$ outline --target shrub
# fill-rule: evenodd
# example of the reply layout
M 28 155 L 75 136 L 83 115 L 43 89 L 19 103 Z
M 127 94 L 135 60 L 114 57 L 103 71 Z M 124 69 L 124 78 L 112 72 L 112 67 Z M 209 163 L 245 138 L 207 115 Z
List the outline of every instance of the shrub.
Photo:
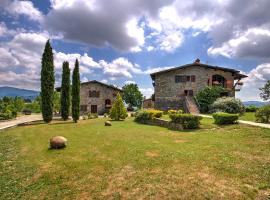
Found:
M 257 122 L 268 123 L 270 118 L 270 105 L 265 105 L 267 106 L 264 106 L 258 109 L 255 114 L 256 120 Z
M 219 86 L 216 86 L 212 87 L 207 87 L 201 90 L 196 94 L 195 98 L 198 103 L 200 108 L 200 112 L 205 113 L 209 112 L 210 105 L 214 103 L 215 100 L 221 96 L 221 93 L 226 92 L 227 90 Z
M 109 113 L 111 119 L 119 121 L 120 120 L 124 120 L 128 115 L 126 109 L 125 109 L 123 101 L 121 96 L 118 92 L 116 100 L 113 105 L 110 111 L 110 115 Z
M 88 119 L 93 119 L 98 118 L 98 114 L 94 113 L 88 113 L 88 116 L 87 114 Z
M 10 110 L 6 110 L 4 113 L 0 113 L 0 120 L 6 120 L 14 118 L 12 112 Z
M 213 116 L 214 119 L 216 124 L 222 125 L 223 124 L 232 124 L 236 123 L 239 117 L 239 115 L 238 114 L 234 114 L 221 112 L 216 112 L 218 113 L 214 113 Z
M 181 114 L 184 112 L 180 109 L 178 110 L 169 110 L 167 111 L 168 115 L 177 114 Z
M 246 106 L 245 109 L 246 112 L 256 112 L 258 109 L 258 107 L 254 105 L 248 105 L 250 106 Z
M 150 112 L 151 118 L 158 118 L 162 117 L 163 113 L 163 111 L 152 109 L 147 109 L 149 110 L 146 110 L 149 114 Z
M 147 110 L 140 110 L 135 113 L 135 117 L 134 121 L 136 122 L 145 124 L 146 123 L 150 120 L 152 119 L 152 114 Z
M 232 97 L 221 97 L 223 98 L 218 98 L 211 106 L 211 111 L 212 113 L 217 112 L 223 112 L 235 114 L 237 113 L 242 114 L 245 112 L 245 108 L 241 101 Z
M 170 116 L 171 122 L 180 124 L 182 125 L 184 129 L 195 129 L 199 127 L 200 123 L 200 121 L 202 118 L 203 117 L 189 114 L 171 114 Z

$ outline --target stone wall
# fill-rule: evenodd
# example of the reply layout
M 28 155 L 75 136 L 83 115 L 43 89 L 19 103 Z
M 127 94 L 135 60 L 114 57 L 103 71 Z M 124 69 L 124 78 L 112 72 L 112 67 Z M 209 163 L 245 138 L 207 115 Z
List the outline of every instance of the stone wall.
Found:
M 231 72 L 226 72 L 221 70 L 217 70 L 203 67 L 195 66 L 191 66 L 189 67 L 175 70 L 155 75 L 155 108 L 163 110 L 174 109 L 183 109 L 183 98 L 185 90 L 193 90 L 193 94 L 196 95 L 197 92 L 204 88 L 208 85 L 208 78 L 210 81 L 210 86 L 212 81 L 212 76 L 216 74 L 223 76 L 227 80 L 231 82 L 229 89 L 232 89 L 234 80 L 234 78 Z M 196 77 L 195 82 L 185 82 L 175 83 L 175 75 L 195 75 Z M 234 94 L 232 91 L 231 95 L 234 96 Z
M 106 99 L 110 99 L 111 101 L 111 105 L 113 104 L 119 91 L 119 90 L 113 88 L 96 82 L 88 82 L 90 83 L 82 84 L 80 90 L 81 105 L 86 105 L 87 107 L 87 111 L 84 111 L 84 113 L 88 113 L 91 112 L 91 105 L 97 105 L 97 110 L 98 114 L 104 114 L 106 110 L 105 105 L 105 101 Z M 89 97 L 89 91 L 99 91 L 99 97 Z

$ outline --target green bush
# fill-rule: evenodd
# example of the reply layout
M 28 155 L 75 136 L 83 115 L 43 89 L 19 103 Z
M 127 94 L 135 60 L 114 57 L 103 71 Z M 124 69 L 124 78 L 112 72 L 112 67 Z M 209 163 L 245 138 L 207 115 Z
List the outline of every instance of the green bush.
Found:
M 180 124 L 182 125 L 184 129 L 195 129 L 199 127 L 200 123 L 200 121 L 202 118 L 203 117 L 189 114 L 171 114 L 170 116 L 171 122 Z
M 240 113 L 238 114 L 243 114 L 245 112 L 245 108 L 241 101 L 232 97 L 221 97 L 223 98 L 219 98 L 210 106 L 210 110 L 212 113 L 219 112 L 223 112 L 235 114 Z
M 98 114 L 94 113 L 88 113 L 88 116 L 87 114 L 88 119 L 93 119 L 98 118 Z
M 239 115 L 238 114 L 234 114 L 221 112 L 216 112 L 218 113 L 214 113 L 213 116 L 214 119 L 216 124 L 222 125 L 225 124 L 232 124 L 236 123 L 239 117 Z
M 8 110 L 7 109 L 4 113 L 0 113 L 0 120 L 6 120 L 14 118 L 13 113 L 12 115 L 12 111 Z
M 216 86 L 212 87 L 207 87 L 201 90 L 196 94 L 195 98 L 199 105 L 200 111 L 202 113 L 208 113 L 210 108 L 210 105 L 213 104 L 216 99 L 220 97 L 222 93 L 227 91 L 227 90 L 219 86 Z
M 258 107 L 254 105 L 248 105 L 250 106 L 246 106 L 245 109 L 246 112 L 256 112 L 258 109 Z
M 149 114 L 150 112 L 151 118 L 161 118 L 163 114 L 163 111 L 152 109 L 147 109 L 149 110 L 146 110 Z
M 264 106 L 258 109 L 255 114 L 256 120 L 258 122 L 264 123 L 268 123 L 270 118 L 270 105 L 265 105 L 267 106 Z
M 181 109 L 177 110 L 171 110 L 173 109 L 167 111 L 168 116 L 169 115 L 174 114 L 182 114 L 183 112 Z
M 145 124 L 146 123 L 153 118 L 153 115 L 147 110 L 140 110 L 135 113 L 135 117 L 134 121 L 136 122 Z

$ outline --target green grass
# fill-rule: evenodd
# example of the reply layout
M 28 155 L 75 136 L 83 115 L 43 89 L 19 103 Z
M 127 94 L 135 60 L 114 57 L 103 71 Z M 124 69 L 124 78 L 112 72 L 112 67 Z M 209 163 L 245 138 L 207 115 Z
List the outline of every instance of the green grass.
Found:
M 241 115 L 239 119 L 247 121 L 251 121 L 256 122 L 255 113 L 256 112 L 246 112 L 246 114 L 245 112 L 243 116 L 242 117 Z
M 177 132 L 160 127 L 136 124 L 130 119 L 120 122 L 112 122 L 112 127 L 104 127 L 104 119 L 97 119 L 81 121 L 77 124 L 70 122 L 55 122 L 51 124 L 38 124 L 10 129 L 0 133 L 0 199 L 252 199 L 257 198 L 266 199 L 270 192 L 270 129 L 265 129 L 238 124 L 226 126 L 217 126 L 212 123 L 212 119 L 203 118 L 201 129 L 190 131 Z M 69 140 L 68 148 L 61 150 L 48 150 L 48 139 L 56 135 L 64 136 Z

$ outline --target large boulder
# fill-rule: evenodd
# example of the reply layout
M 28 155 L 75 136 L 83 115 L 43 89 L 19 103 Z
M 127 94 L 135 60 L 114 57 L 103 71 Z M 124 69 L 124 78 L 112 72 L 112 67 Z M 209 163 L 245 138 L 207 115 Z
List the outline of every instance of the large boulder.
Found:
M 53 149 L 58 149 L 63 148 L 67 146 L 67 139 L 65 137 L 61 136 L 55 136 L 51 138 L 50 141 L 50 147 Z
M 112 125 L 110 121 L 105 121 L 105 126 L 112 126 Z

